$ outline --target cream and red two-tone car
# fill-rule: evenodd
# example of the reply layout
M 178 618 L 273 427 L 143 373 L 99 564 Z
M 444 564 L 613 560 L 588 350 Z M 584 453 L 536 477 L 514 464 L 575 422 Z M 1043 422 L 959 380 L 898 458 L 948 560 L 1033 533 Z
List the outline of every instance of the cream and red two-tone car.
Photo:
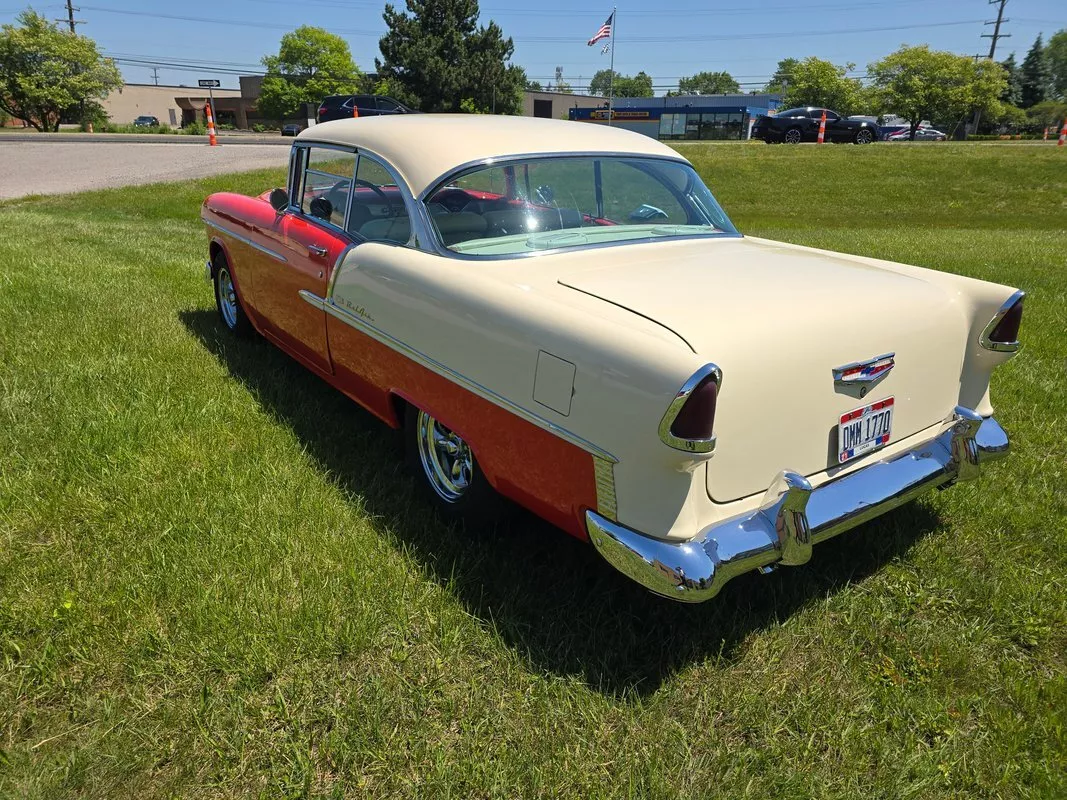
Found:
M 1023 294 L 1011 288 L 912 266 L 741 236 L 686 159 L 656 140 L 620 129 L 563 121 L 475 116 L 412 115 L 335 121 L 311 127 L 293 141 L 288 186 L 257 198 L 221 193 L 207 197 L 201 213 L 210 237 L 208 268 L 222 322 L 236 334 L 258 332 L 392 427 L 403 427 L 410 459 L 432 501 L 447 514 L 494 518 L 509 499 L 595 547 L 617 569 L 660 595 L 687 602 L 709 599 L 739 572 L 808 562 L 813 546 L 934 488 L 977 476 L 980 465 L 1008 453 L 1008 438 L 991 413 L 989 375 L 1017 351 Z

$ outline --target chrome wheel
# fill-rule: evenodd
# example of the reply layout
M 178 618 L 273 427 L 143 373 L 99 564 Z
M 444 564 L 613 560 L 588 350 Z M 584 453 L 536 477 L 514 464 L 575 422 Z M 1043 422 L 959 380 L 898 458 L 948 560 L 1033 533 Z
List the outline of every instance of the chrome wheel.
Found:
M 219 267 L 217 274 L 217 287 L 219 310 L 227 327 L 232 329 L 237 326 L 238 314 L 237 298 L 231 276 L 225 267 Z
M 870 144 L 873 140 L 873 135 L 871 131 L 866 129 L 861 129 L 857 132 L 855 140 L 856 144 Z
M 416 437 L 420 462 L 430 485 L 441 499 L 454 504 L 462 498 L 470 486 L 473 468 L 473 458 L 469 447 L 463 439 L 420 409 L 417 418 Z
M 799 144 L 802 140 L 802 132 L 796 128 L 791 128 L 784 134 L 784 141 L 789 144 Z

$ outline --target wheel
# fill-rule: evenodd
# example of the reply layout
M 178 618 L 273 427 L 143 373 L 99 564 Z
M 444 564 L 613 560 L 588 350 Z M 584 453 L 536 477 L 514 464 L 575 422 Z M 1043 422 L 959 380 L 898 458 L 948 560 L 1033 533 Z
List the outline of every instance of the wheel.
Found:
M 874 140 L 874 136 L 873 132 L 865 128 L 861 128 L 856 132 L 854 142 L 859 145 L 864 145 L 872 143 Z
M 507 503 L 492 487 L 480 469 L 469 445 L 457 434 L 420 409 L 408 404 L 405 419 L 405 431 L 407 458 L 431 502 L 442 516 L 448 519 L 464 518 L 475 522 L 491 524 L 503 519 L 508 509 Z
M 233 281 L 228 264 L 224 255 L 219 252 L 214 261 L 214 287 L 216 304 L 221 320 L 228 330 L 238 337 L 246 337 L 251 335 L 254 330 L 242 306 Z
M 787 130 L 784 135 L 783 139 L 786 144 L 797 144 L 801 143 L 803 136 L 801 129 L 795 127 Z

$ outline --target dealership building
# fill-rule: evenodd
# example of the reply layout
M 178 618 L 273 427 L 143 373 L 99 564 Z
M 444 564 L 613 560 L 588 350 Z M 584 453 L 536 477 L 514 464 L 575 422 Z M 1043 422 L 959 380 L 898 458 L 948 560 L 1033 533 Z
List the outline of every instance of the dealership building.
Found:
M 751 127 L 757 116 L 777 112 L 781 103 L 781 95 L 768 93 L 719 95 L 692 95 L 646 98 L 614 98 L 611 114 L 613 126 L 635 131 L 661 140 L 737 140 L 750 138 Z M 602 100 L 598 108 L 570 108 L 569 119 L 596 124 L 608 124 L 607 102 Z

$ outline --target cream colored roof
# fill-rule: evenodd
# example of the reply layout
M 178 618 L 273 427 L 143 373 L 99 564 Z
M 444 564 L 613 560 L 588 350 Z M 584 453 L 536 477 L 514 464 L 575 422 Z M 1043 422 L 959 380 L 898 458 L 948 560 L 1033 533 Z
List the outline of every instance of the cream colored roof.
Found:
M 589 152 L 680 157 L 676 151 L 645 135 L 601 124 L 527 117 L 462 114 L 407 114 L 336 120 L 315 125 L 300 133 L 298 140 L 323 142 L 364 148 L 380 156 L 396 168 L 416 196 L 447 172 L 461 165 L 480 159 L 563 152 Z

